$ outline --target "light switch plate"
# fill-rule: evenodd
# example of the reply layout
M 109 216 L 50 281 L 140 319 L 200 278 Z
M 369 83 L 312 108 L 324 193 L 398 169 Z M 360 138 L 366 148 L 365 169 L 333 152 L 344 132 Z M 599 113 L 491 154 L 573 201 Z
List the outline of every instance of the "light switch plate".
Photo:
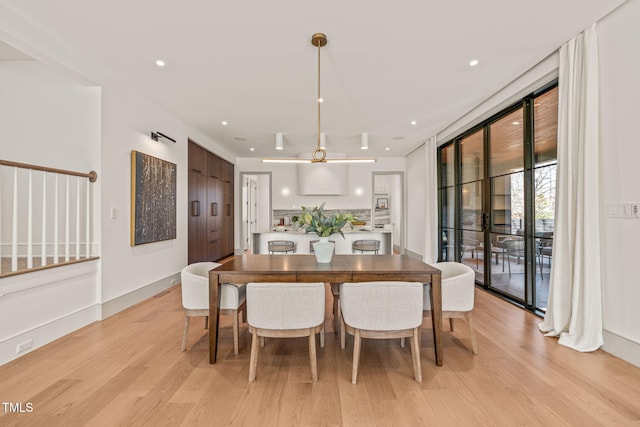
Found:
M 640 218 L 640 204 L 638 203 L 634 203 L 629 205 L 630 207 L 630 217 L 633 218 Z
M 630 204 L 626 204 L 610 204 L 608 207 L 608 217 L 613 218 L 629 218 L 631 214 Z

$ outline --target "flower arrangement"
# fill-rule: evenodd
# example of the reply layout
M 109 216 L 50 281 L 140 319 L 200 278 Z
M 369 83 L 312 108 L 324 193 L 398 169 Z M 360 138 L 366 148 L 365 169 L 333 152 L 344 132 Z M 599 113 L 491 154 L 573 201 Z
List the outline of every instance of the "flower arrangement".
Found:
M 297 218 L 297 224 L 304 229 L 306 233 L 314 232 L 320 237 L 328 237 L 338 232 L 344 238 L 342 227 L 356 220 L 353 214 L 347 213 L 343 214 L 339 213 L 334 213 L 330 215 L 325 215 L 324 210 L 325 203 L 320 204 L 322 205 L 311 208 L 302 207 L 302 212 Z

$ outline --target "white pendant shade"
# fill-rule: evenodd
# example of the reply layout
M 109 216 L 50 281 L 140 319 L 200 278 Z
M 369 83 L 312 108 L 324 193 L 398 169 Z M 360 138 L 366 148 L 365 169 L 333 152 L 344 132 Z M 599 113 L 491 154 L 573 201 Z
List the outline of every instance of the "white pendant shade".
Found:
M 367 150 L 368 148 L 368 133 L 362 133 L 361 136 L 361 149 L 363 150 Z

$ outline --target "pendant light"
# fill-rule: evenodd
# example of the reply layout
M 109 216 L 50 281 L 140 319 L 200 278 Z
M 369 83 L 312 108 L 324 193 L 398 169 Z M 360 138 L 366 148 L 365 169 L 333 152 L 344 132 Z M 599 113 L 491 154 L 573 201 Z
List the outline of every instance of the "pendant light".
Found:
M 321 61 L 320 48 L 327 44 L 327 38 L 325 34 L 321 33 L 317 33 L 312 36 L 311 42 L 313 46 L 317 47 L 318 57 L 318 79 L 317 83 L 318 93 L 316 101 L 317 107 L 317 142 L 316 147 L 312 150 L 312 159 L 292 158 L 262 158 L 261 161 L 267 163 L 356 163 L 365 163 L 376 162 L 376 158 L 346 158 L 326 159 L 327 154 L 324 139 L 325 134 L 321 132 L 321 105 L 322 101 L 320 88 L 321 90 Z

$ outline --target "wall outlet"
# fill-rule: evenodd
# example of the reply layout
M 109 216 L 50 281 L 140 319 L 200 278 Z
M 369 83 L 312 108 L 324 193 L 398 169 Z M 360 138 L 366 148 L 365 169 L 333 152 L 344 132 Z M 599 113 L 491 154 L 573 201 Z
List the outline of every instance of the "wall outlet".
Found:
M 28 340 L 21 343 L 17 344 L 16 349 L 16 353 L 20 353 L 29 349 L 33 346 L 33 340 L 31 339 Z
M 630 214 L 631 218 L 640 218 L 640 204 L 636 203 L 632 203 L 634 204 L 630 204 Z

